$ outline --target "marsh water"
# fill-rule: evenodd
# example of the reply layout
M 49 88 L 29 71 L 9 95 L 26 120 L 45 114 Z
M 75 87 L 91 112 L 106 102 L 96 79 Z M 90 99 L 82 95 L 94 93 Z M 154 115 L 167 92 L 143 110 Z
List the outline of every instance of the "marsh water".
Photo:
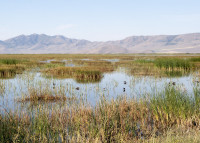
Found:
M 19 99 L 24 97 L 28 95 L 29 90 L 32 88 L 39 90 L 50 90 L 55 95 L 63 94 L 67 97 L 73 98 L 84 101 L 94 107 L 101 97 L 106 97 L 107 100 L 115 99 L 119 96 L 124 95 L 127 97 L 131 97 L 138 99 L 142 97 L 147 97 L 150 95 L 155 95 L 163 91 L 165 87 L 172 83 L 174 87 L 175 86 L 183 91 L 188 93 L 188 97 L 193 95 L 193 89 L 196 85 L 198 80 L 195 72 L 192 72 L 189 74 L 177 77 L 172 77 L 146 76 L 148 75 L 143 76 L 131 75 L 127 72 L 128 68 L 118 67 L 116 70 L 110 73 L 104 73 L 100 81 L 92 82 L 81 83 L 77 81 L 72 78 L 68 78 L 58 79 L 53 77 L 46 77 L 41 73 L 34 70 L 30 71 L 26 71 L 21 74 L 17 74 L 14 78 L 6 79 L 0 79 L 0 106 L 8 111 L 13 111 L 21 109 L 24 103 L 18 102 Z M 64 65 L 74 67 L 75 65 L 71 61 L 67 62 L 65 60 L 66 64 Z M 117 62 L 119 59 L 111 59 L 110 62 Z M 59 102 L 53 102 L 54 105 L 62 103 Z M 42 61 L 48 63 L 54 60 Z M 44 104 L 43 102 L 37 104 Z M 88 60 L 87 58 L 82 60 Z M 102 60 L 107 60 L 106 58 Z M 25 104 L 30 104 L 29 102 Z

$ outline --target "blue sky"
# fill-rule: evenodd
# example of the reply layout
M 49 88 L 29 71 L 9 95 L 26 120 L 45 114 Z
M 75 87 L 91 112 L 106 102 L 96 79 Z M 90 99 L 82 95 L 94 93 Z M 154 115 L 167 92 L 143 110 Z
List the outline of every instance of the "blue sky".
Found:
M 151 35 L 172 34 L 176 34 L 200 32 L 200 0 L 0 0 L 0 40 L 4 40 L 19 35 L 24 34 L 26 35 L 35 33 L 39 34 L 58 35 L 63 35 L 70 38 L 85 39 L 93 41 L 102 41 L 122 39 L 129 36 L 138 35 Z

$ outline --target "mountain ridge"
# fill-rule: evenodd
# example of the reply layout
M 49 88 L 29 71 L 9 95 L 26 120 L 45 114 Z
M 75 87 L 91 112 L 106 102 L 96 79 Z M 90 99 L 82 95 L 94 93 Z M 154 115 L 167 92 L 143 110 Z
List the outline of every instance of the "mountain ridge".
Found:
M 93 42 L 88 40 L 67 38 L 67 37 L 60 35 L 50 36 L 45 34 L 41 34 L 21 35 L 2 41 L 0 39 L 0 54 L 44 54 L 53 53 L 84 54 L 93 54 L 126 53 L 124 54 L 131 53 L 200 53 L 200 33 L 188 33 L 190 34 L 168 35 L 164 35 L 142 36 L 132 36 L 125 38 L 121 40 L 111 41 L 104 41 L 106 42 L 98 41 Z

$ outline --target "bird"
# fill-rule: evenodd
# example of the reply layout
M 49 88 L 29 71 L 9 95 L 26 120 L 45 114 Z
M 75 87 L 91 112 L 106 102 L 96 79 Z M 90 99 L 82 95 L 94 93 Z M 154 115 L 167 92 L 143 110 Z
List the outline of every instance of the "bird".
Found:
M 125 84 L 128 82 L 124 81 L 124 85 Z
M 79 90 L 79 87 L 77 87 L 76 90 Z
M 123 92 L 125 92 L 125 88 L 123 88 Z
M 169 85 L 176 85 L 176 82 L 169 82 Z
M 55 89 L 55 85 L 56 85 L 53 81 L 53 89 Z

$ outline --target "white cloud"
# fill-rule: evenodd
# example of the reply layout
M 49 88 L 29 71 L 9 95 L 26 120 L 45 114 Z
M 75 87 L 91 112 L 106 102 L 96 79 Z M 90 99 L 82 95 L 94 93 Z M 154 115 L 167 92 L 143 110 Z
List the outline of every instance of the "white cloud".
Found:
M 65 25 L 60 25 L 57 27 L 55 28 L 58 30 L 65 30 L 75 27 L 75 25 L 71 24 L 67 24 Z

